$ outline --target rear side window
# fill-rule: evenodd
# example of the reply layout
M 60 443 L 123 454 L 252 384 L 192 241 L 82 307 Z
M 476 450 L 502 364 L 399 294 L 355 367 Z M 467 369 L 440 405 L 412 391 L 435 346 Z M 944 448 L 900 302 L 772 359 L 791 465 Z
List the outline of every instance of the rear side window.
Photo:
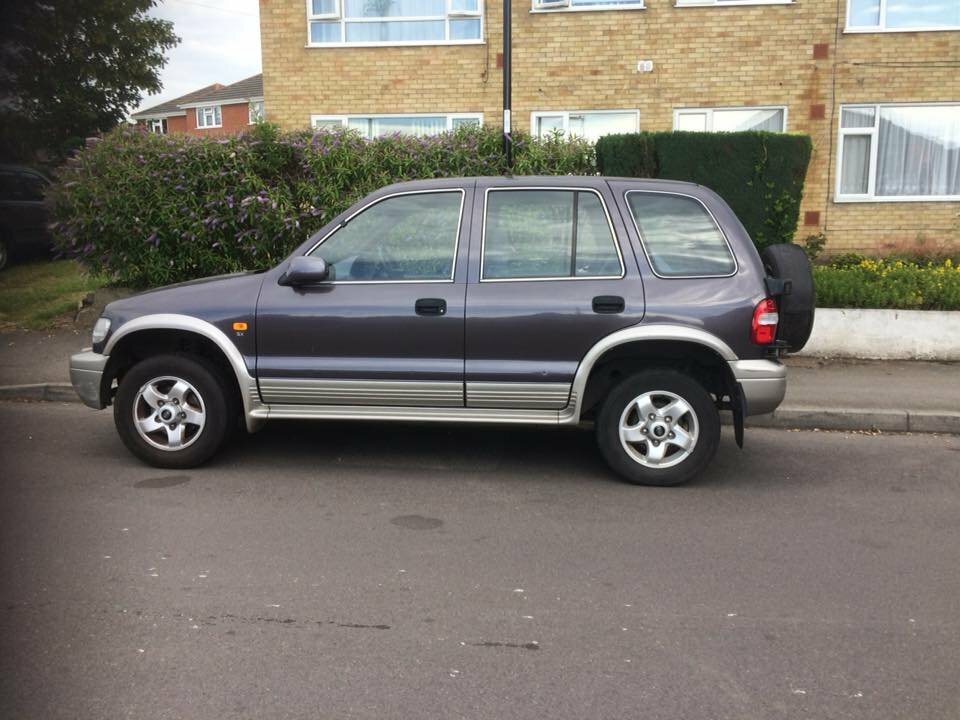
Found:
M 596 192 L 577 190 L 491 190 L 487 196 L 482 267 L 482 280 L 525 279 L 617 278 L 623 275 L 623 268 L 604 207 Z
M 729 246 L 719 227 L 704 205 L 694 198 L 666 193 L 635 192 L 627 192 L 627 201 L 647 256 L 655 273 L 663 277 L 726 276 L 735 273 L 736 263 Z

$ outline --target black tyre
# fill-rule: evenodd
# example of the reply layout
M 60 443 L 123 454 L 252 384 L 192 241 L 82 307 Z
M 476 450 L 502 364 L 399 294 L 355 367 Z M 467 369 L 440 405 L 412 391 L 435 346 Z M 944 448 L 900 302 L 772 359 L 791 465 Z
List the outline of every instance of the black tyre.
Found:
M 790 293 L 777 298 L 779 317 L 777 339 L 785 343 L 788 351 L 796 352 L 803 348 L 810 336 L 813 328 L 816 299 L 811 266 L 808 258 L 803 249 L 796 245 L 785 243 L 768 246 L 762 253 L 761 257 L 766 273 L 773 277 L 791 281 L 792 289 Z
M 602 455 L 613 470 L 629 482 L 636 484 L 662 486 L 678 485 L 692 479 L 704 470 L 716 453 L 720 436 L 719 414 L 712 398 L 698 382 L 686 375 L 672 370 L 648 370 L 627 378 L 613 389 L 603 403 L 595 424 L 597 442 Z
M 215 367 L 201 358 L 188 355 L 162 355 L 139 362 L 125 374 L 114 399 L 114 420 L 119 435 L 129 450 L 144 462 L 157 467 L 183 469 L 197 466 L 209 459 L 221 446 L 232 421 L 226 386 Z

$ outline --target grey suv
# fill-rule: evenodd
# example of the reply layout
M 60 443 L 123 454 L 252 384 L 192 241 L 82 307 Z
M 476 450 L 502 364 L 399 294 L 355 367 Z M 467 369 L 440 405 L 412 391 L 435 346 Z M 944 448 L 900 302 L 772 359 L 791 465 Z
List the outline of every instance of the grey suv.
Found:
M 205 462 L 220 447 L 239 417 L 250 432 L 269 419 L 384 420 L 573 425 L 593 421 L 600 452 L 613 469 L 630 482 L 671 486 L 693 477 L 711 461 L 720 439 L 719 409 L 732 409 L 738 444 L 742 444 L 743 416 L 773 411 L 785 396 L 786 372 L 777 355 L 804 344 L 812 326 L 813 300 L 809 263 L 796 245 L 776 245 L 761 259 L 740 222 L 722 199 L 705 187 L 678 182 L 592 177 L 483 177 L 410 182 L 382 188 L 341 214 L 272 270 L 212 278 L 155 290 L 109 304 L 94 329 L 92 350 L 71 357 L 71 379 L 85 403 L 97 409 L 113 404 L 116 427 L 125 444 L 137 457 L 156 466 L 182 468 Z

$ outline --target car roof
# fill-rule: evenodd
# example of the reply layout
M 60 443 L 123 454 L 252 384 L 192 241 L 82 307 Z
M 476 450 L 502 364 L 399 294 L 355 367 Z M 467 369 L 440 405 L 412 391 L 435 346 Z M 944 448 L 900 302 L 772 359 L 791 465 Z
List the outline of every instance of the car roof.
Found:
M 544 187 L 600 187 L 610 182 L 628 183 L 638 189 L 683 191 L 688 192 L 695 188 L 704 188 L 694 183 L 674 180 L 588 175 L 532 176 L 482 176 L 441 178 L 407 181 L 386 186 L 375 192 L 376 196 L 405 192 L 456 187 L 468 187 L 478 185 L 505 187 L 515 186 L 520 187 L 534 185 Z

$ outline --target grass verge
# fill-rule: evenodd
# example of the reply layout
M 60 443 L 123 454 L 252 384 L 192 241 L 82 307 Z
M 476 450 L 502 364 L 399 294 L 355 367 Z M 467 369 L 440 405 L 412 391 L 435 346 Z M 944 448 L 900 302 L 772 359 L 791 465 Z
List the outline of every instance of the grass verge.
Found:
M 0 272 L 0 329 L 24 328 L 34 330 L 51 328 L 72 317 L 82 299 L 90 292 L 96 290 L 105 284 L 105 280 L 90 274 L 73 260 L 47 261 L 12 266 Z

